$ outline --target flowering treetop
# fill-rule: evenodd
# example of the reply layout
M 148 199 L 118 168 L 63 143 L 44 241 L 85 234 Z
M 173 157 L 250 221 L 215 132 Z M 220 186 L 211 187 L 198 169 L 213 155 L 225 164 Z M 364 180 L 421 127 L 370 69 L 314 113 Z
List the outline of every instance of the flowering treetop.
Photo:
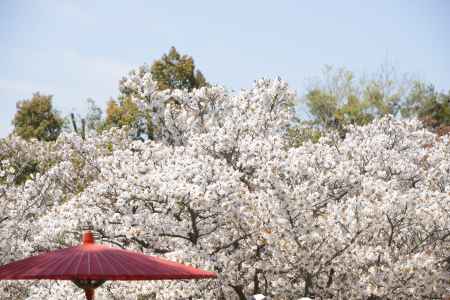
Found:
M 290 147 L 288 130 L 293 121 L 295 95 L 282 80 L 260 80 L 250 89 L 235 95 L 218 86 L 191 90 L 158 91 L 148 69 L 144 66 L 130 73 L 120 84 L 121 92 L 131 96 L 141 109 L 150 112 L 155 135 L 153 140 L 131 141 L 124 131 L 112 131 L 84 139 L 65 134 L 52 144 L 23 141 L 15 137 L 2 141 L 4 147 L 24 149 L 10 158 L 2 158 L 0 188 L 1 205 L 0 250 L 2 263 L 44 250 L 77 243 L 82 229 L 89 226 L 104 243 L 168 257 L 216 272 L 220 275 L 217 281 L 136 283 L 110 283 L 101 291 L 106 298 L 136 299 L 138 295 L 157 295 L 158 299 L 243 299 L 256 294 L 268 295 L 275 299 L 296 299 L 304 297 L 359 299 L 416 299 L 441 297 L 450 286 L 448 260 L 450 229 L 450 145 L 448 136 L 439 138 L 423 129 L 416 120 L 399 121 L 389 117 L 375 121 L 367 126 L 351 128 L 344 140 L 327 134 L 316 143 L 306 142 L 298 147 Z M 25 299 L 65 299 L 73 292 L 68 285 L 44 282 L 37 284 L 4 282 L 0 294 L 5 299 L 21 297 Z M 31 175 L 23 182 L 13 182 L 18 170 L 10 165 L 29 159 L 30 150 L 36 153 L 40 172 Z

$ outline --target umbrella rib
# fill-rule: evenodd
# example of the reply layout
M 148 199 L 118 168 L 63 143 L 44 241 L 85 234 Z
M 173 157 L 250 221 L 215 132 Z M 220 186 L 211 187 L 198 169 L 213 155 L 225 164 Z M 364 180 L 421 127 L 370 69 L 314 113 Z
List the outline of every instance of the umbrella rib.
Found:
M 160 273 L 156 274 L 149 274 L 145 273 L 142 277 L 148 276 L 153 278 L 151 279 L 178 279 L 195 278 L 210 277 L 206 274 L 196 273 L 200 270 L 194 268 L 194 267 L 162 259 L 156 257 L 148 256 L 141 254 L 137 256 L 130 252 L 124 251 L 123 254 L 128 257 L 129 261 L 134 263 L 135 266 L 144 267 L 144 266 L 155 271 Z M 164 272 L 159 271 L 163 268 Z
M 8 265 L 5 265 L 8 267 L 3 269 L 7 269 L 8 273 L 5 277 L 8 278 L 8 277 L 10 278 L 14 276 L 18 276 L 23 270 L 29 269 L 29 266 L 26 265 L 26 263 L 22 263 L 20 261 L 16 262 L 13 262 Z M 28 261 L 32 260 L 30 259 L 32 258 L 28 259 L 26 260 Z M 3 270 L 2 272 L 4 272 Z
M 24 260 L 11 263 L 7 269 L 9 273 L 5 276 L 11 278 L 18 278 L 23 277 L 26 275 L 31 275 L 31 270 L 36 267 L 41 265 L 41 264 L 47 260 L 44 253 L 39 255 L 38 255 L 24 259 Z M 30 263 L 34 263 L 32 264 L 36 265 L 30 268 Z
M 140 275 L 146 277 L 144 276 L 148 276 L 148 269 L 150 268 L 153 272 L 154 267 L 152 266 L 147 266 L 148 268 L 145 268 L 147 267 L 143 265 L 141 261 L 139 261 L 140 256 L 137 256 L 130 253 L 126 251 L 123 251 L 123 255 L 128 258 L 129 262 L 129 264 L 133 266 L 140 271 L 141 274 Z
M 52 266 L 51 268 L 47 270 L 48 276 L 54 276 L 58 274 L 53 274 L 54 272 L 58 270 L 61 265 L 64 264 L 65 260 L 66 260 L 66 256 L 62 253 L 59 258 L 57 258 L 53 263 L 52 261 Z
M 171 262 L 164 259 L 157 258 L 150 256 L 143 256 L 139 258 L 143 260 L 147 264 L 152 263 L 156 265 L 162 266 L 164 268 L 172 270 L 176 272 L 180 275 L 180 273 L 184 273 L 181 275 L 191 275 L 193 270 L 192 269 L 191 271 L 192 267 L 182 264 L 174 262 Z M 161 275 L 172 276 L 166 272 L 166 274 Z M 184 268 L 181 271 L 180 267 Z
M 19 269 L 23 266 L 18 262 L 10 262 L 10 263 L 5 265 L 0 268 L 0 274 L 4 272 L 4 269 L 8 270 L 9 272 L 11 268 L 13 270 L 13 272 L 17 272 L 15 270 L 19 268 Z
M 33 270 L 36 269 L 42 268 L 43 264 L 45 267 L 45 263 L 49 260 L 49 255 L 51 255 L 52 254 L 42 253 L 42 254 L 32 257 L 31 257 L 22 263 L 19 263 L 16 269 L 12 272 L 11 276 L 14 276 L 18 278 L 27 277 L 34 277 Z M 32 265 L 34 266 L 30 266 L 30 263 L 34 264 Z
M 63 271 L 61 271 L 61 275 L 66 277 L 67 275 L 66 273 L 69 268 L 74 261 L 75 261 L 76 257 L 75 253 L 74 255 L 73 253 L 72 256 L 70 260 Z M 75 248 L 74 252 L 81 252 L 81 250 L 78 245 L 78 247 Z M 65 278 L 68 279 L 70 278 Z
M 80 274 L 80 268 L 83 258 L 84 254 L 83 251 L 79 251 L 82 253 L 79 256 L 79 260 L 76 268 L 75 269 L 75 274 L 81 275 Z
M 123 275 L 125 276 L 129 276 L 124 273 L 127 273 L 128 271 L 122 264 L 119 260 L 114 257 L 115 256 L 111 254 L 113 253 L 105 253 L 105 256 L 108 256 L 110 259 L 111 260 L 116 262 L 118 266 L 120 266 L 124 271 Z M 122 275 L 119 273 L 117 273 L 117 276 L 119 277 Z M 113 268 L 117 270 L 115 267 Z M 111 266 L 113 266 L 112 264 Z M 107 254 L 109 255 L 106 255 Z
M 118 276 L 121 274 L 117 272 L 117 270 L 114 265 L 110 263 L 108 258 L 106 254 L 107 253 L 99 252 L 98 251 L 98 255 L 102 258 L 105 263 L 106 264 L 110 266 L 113 270 L 114 274 L 111 275 L 117 274 L 115 275 Z
M 87 253 L 88 267 L 88 273 L 90 276 L 91 272 L 90 259 L 90 253 Z
M 94 259 L 95 262 L 97 262 L 97 264 L 100 270 L 99 269 L 99 274 L 104 274 L 104 272 L 102 264 L 100 262 L 100 252 L 98 252 L 94 254 L 94 257 L 98 257 L 98 259 Z

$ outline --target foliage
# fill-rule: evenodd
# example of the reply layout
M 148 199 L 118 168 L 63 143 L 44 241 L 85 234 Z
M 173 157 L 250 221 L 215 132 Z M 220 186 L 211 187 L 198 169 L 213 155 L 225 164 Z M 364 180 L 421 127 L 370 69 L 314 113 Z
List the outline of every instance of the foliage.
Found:
M 157 83 L 158 90 L 173 89 L 186 89 L 190 91 L 195 88 L 203 87 L 209 85 L 200 70 L 195 70 L 195 66 L 193 58 L 187 55 L 182 55 L 178 53 L 175 47 L 171 47 L 168 54 L 164 54 L 161 59 L 155 61 L 151 68 L 151 73 L 154 79 Z
M 322 130 L 310 122 L 306 121 L 295 120 L 291 127 L 288 129 L 287 134 L 288 143 L 289 147 L 298 147 L 302 145 L 307 142 L 311 142 L 315 143 L 319 141 L 323 134 L 323 130 Z
M 136 104 L 132 101 L 130 97 L 124 96 L 119 99 L 119 101 L 112 99 L 107 103 L 106 114 L 106 118 L 103 125 L 103 129 L 111 128 L 115 127 L 120 128 L 126 128 L 130 130 L 130 134 L 136 139 L 141 139 L 144 134 L 151 139 L 152 137 L 152 127 L 150 126 L 151 122 L 145 122 L 150 118 L 150 114 L 140 111 Z
M 75 135 L 63 135 L 56 142 L 55 157 L 62 157 L 46 171 L 19 185 L 0 183 L 0 237 L 0 262 L 4 263 L 43 250 L 78 243 L 82 229 L 89 225 L 101 241 L 148 253 L 160 255 L 219 273 L 218 280 L 114 283 L 107 283 L 98 291 L 103 297 L 114 299 L 134 299 L 155 292 L 159 299 L 245 299 L 250 295 L 263 294 L 279 300 L 292 300 L 304 297 L 328 299 L 412 299 L 439 298 L 450 288 L 448 258 L 450 242 L 450 136 L 439 137 L 425 130 L 417 120 L 398 121 L 390 117 L 375 120 L 364 126 L 350 126 L 345 139 L 337 139 L 325 133 L 314 143 L 307 141 L 292 147 L 289 132 L 295 120 L 293 106 L 296 96 L 282 80 L 258 80 L 252 88 L 231 96 L 222 87 L 208 87 L 192 90 L 159 91 L 148 69 L 132 71 L 121 84 L 141 112 L 151 111 L 155 140 L 129 141 L 122 130 L 109 131 L 85 140 Z M 0 298 L 17 300 L 18 291 L 28 295 L 21 299 L 79 299 L 81 295 L 72 284 L 45 282 L 28 285 L 22 282 L 1 282 Z M 74 154 L 77 159 L 66 159 Z
M 120 127 L 129 125 L 136 122 L 138 109 L 136 105 L 131 101 L 128 98 L 121 102 L 121 106 L 115 99 L 110 99 L 107 104 L 106 115 L 107 115 L 106 120 L 106 124 L 112 127 Z
M 418 117 L 429 127 L 435 130 L 441 135 L 450 132 L 450 91 L 446 94 L 437 92 L 433 85 L 427 85 L 422 82 L 416 81 L 405 105 L 402 110 L 402 115 L 406 117 Z
M 148 110 L 144 111 L 139 109 L 135 102 L 130 99 L 139 95 L 140 90 L 135 88 L 145 79 L 144 75 L 152 77 L 152 80 L 156 82 L 156 86 L 158 90 L 164 90 L 185 89 L 189 91 L 194 89 L 203 87 L 208 85 L 205 78 L 199 70 L 195 70 L 195 65 L 192 57 L 179 54 L 173 46 L 168 54 L 164 54 L 161 59 L 155 61 L 151 67 L 145 65 L 131 72 L 128 78 L 123 78 L 120 83 L 120 95 L 118 101 L 112 99 L 107 103 L 106 118 L 104 128 L 119 127 L 119 128 L 126 127 L 130 129 L 134 138 L 139 139 L 148 138 L 153 140 L 155 128 L 152 125 L 152 111 Z M 132 77 L 134 82 L 129 81 Z
M 48 141 L 56 140 L 61 131 L 63 120 L 56 111 L 52 107 L 52 95 L 42 95 L 38 92 L 33 95 L 31 99 L 19 101 L 17 104 L 17 111 L 13 121 L 14 129 L 14 133 L 26 139 L 35 138 L 39 140 Z
M 377 74 L 357 80 L 353 72 L 345 69 L 335 69 L 330 66 L 326 66 L 322 74 L 322 78 L 312 84 L 308 89 L 306 95 L 303 100 L 309 109 L 315 123 L 320 125 L 325 128 L 338 130 L 341 134 L 346 132 L 346 127 L 353 124 L 358 125 L 364 125 L 369 123 L 375 118 L 382 117 L 386 115 L 397 115 L 406 95 L 409 90 L 410 81 L 406 79 L 399 79 L 394 69 L 384 65 Z

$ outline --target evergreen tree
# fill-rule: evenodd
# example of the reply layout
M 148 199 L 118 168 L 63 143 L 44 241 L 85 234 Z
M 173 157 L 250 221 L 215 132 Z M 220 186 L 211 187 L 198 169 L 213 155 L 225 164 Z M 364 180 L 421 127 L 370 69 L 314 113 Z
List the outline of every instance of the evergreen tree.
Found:
M 161 59 L 155 61 L 151 68 L 152 77 L 157 83 L 159 90 L 172 89 L 185 89 L 190 90 L 208 85 L 206 80 L 202 73 L 198 70 L 196 70 L 193 58 L 187 55 L 182 55 L 178 53 L 175 47 L 172 46 L 168 54 L 164 54 Z
M 63 120 L 56 111 L 52 108 L 52 95 L 43 95 L 38 92 L 33 95 L 31 99 L 24 100 L 17 102 L 17 111 L 13 120 L 14 130 L 15 133 L 25 139 L 35 138 L 39 140 L 48 141 L 56 140 L 60 133 L 63 125 Z

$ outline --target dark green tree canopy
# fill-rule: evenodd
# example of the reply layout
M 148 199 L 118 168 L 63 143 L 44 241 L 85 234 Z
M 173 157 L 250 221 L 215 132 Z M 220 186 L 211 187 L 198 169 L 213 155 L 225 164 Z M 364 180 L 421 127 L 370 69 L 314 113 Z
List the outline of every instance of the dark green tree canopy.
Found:
M 168 54 L 164 54 L 161 59 L 155 61 L 151 67 L 151 71 L 153 78 L 157 82 L 159 90 L 172 89 L 185 89 L 190 90 L 208 85 L 206 80 L 202 73 L 198 70 L 196 70 L 193 58 L 187 55 L 180 55 L 174 47 L 172 47 Z
M 38 92 L 33 95 L 31 99 L 22 100 L 17 103 L 17 111 L 13 120 L 14 132 L 15 133 L 25 139 L 35 138 L 39 140 L 48 141 L 56 140 L 60 133 L 63 125 L 63 120 L 56 111 L 52 108 L 52 95 L 43 95 Z

